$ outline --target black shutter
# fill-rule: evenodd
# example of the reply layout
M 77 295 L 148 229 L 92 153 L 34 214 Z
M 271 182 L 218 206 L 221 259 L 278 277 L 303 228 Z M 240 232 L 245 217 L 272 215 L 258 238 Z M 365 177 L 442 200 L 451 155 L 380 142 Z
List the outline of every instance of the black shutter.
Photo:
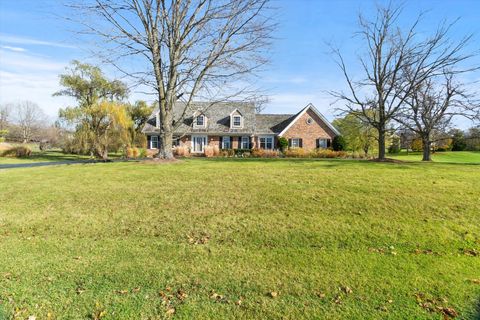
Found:
M 292 139 L 288 139 L 288 147 L 291 147 L 292 145 Z
M 230 136 L 230 149 L 233 149 L 233 138 L 234 137 Z
M 331 139 L 327 139 L 327 147 L 328 149 L 331 145 Z
M 147 135 L 147 149 L 150 149 L 151 145 L 150 146 L 151 136 L 149 135 Z
M 242 149 L 242 136 L 239 136 L 238 139 L 238 149 Z
M 299 141 L 299 147 L 302 148 L 303 146 L 303 139 L 300 138 Z
M 318 149 L 320 146 L 320 140 L 318 139 L 316 139 L 316 148 Z

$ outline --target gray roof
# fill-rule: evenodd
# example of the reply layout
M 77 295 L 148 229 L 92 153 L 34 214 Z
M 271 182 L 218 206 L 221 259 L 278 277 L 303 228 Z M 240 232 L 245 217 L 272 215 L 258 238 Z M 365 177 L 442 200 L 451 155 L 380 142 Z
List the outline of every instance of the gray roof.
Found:
M 296 114 L 256 114 L 255 106 L 251 103 L 239 102 L 223 102 L 219 103 L 195 102 L 190 106 L 189 110 L 185 110 L 185 104 L 183 103 L 177 103 L 174 109 L 174 120 L 179 121 L 182 117 L 183 112 L 185 111 L 183 119 L 175 130 L 175 135 L 179 135 L 191 133 L 225 134 L 229 135 L 242 134 L 272 134 L 279 135 L 309 108 L 319 115 L 321 119 L 335 134 L 339 134 L 337 130 L 324 118 L 312 104 L 307 105 L 306 107 Z M 236 110 L 242 114 L 244 127 L 241 129 L 230 129 L 230 114 Z M 159 109 L 155 109 L 142 130 L 143 133 L 158 133 L 159 129 L 155 127 L 155 119 Z M 203 113 L 207 119 L 207 127 L 200 129 L 193 128 L 192 124 L 194 119 L 199 113 Z
M 278 134 L 294 119 L 296 115 L 292 114 L 257 114 L 255 118 L 256 118 L 256 127 L 255 134 Z
M 255 107 L 253 103 L 237 102 L 219 102 L 214 104 L 205 102 L 194 102 L 186 111 L 184 103 L 176 103 L 174 110 L 174 121 L 182 121 L 176 128 L 175 134 L 196 133 L 205 132 L 210 133 L 225 134 L 243 134 L 247 133 L 252 134 L 255 132 Z M 239 129 L 230 129 L 230 114 L 236 110 L 243 116 L 243 128 Z M 152 133 L 160 131 L 155 126 L 155 119 L 158 109 L 155 109 L 151 116 L 142 130 L 145 133 Z M 202 129 L 196 129 L 192 127 L 194 117 L 200 113 L 204 114 L 207 119 L 207 127 Z M 184 117 L 181 119 L 184 111 Z

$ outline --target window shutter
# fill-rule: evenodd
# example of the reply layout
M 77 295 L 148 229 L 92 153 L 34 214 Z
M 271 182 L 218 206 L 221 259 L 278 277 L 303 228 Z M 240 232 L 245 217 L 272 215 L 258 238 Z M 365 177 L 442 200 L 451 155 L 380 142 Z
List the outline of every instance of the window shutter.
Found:
M 291 147 L 292 145 L 292 139 L 288 139 L 288 147 Z
M 327 139 L 327 147 L 328 149 L 331 145 L 331 139 Z
M 303 148 L 303 139 L 300 138 L 299 141 L 299 147 L 302 148 Z
M 320 146 L 320 140 L 318 139 L 316 139 L 316 148 L 318 149 Z
M 233 149 L 233 138 L 234 137 L 230 136 L 230 149 Z
M 151 136 L 147 135 L 147 148 L 150 149 L 151 147 Z
M 242 136 L 239 136 L 238 139 L 238 149 L 242 149 Z

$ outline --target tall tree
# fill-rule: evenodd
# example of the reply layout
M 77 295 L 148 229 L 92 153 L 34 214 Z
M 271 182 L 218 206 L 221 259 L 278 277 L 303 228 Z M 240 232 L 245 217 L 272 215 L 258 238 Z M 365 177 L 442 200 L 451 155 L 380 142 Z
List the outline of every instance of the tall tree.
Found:
M 111 63 L 139 84 L 151 89 L 155 94 L 159 104 L 160 132 L 159 157 L 172 158 L 173 131 L 180 125 L 195 98 L 216 102 L 234 97 L 245 97 L 252 88 L 245 80 L 266 63 L 265 54 L 271 38 L 270 34 L 274 25 L 268 13 L 269 0 L 94 0 L 92 5 L 85 5 L 83 1 L 74 7 L 96 18 L 83 22 L 88 32 L 102 38 L 102 57 Z M 176 119 L 173 111 L 175 104 L 179 99 L 183 100 L 185 106 Z
M 115 141 L 128 145 L 128 129 L 131 125 L 131 120 L 122 101 L 127 96 L 128 92 L 126 85 L 120 81 L 107 79 L 98 67 L 76 61 L 73 61 L 71 67 L 67 69 L 67 73 L 60 75 L 60 83 L 64 88 L 53 96 L 71 96 L 77 100 L 78 105 L 59 110 L 59 118 L 75 128 L 75 141 L 79 149 L 87 148 L 90 154 L 107 160 L 109 148 Z
M 134 103 L 127 106 L 127 111 L 132 121 L 132 125 L 130 129 L 130 135 L 131 145 L 145 145 L 146 141 L 145 135 L 141 133 L 142 128 L 149 118 L 153 111 L 155 107 L 154 105 L 150 106 L 145 101 L 139 100 Z
M 431 147 L 433 140 L 433 136 L 436 131 L 445 131 L 449 126 L 453 118 L 459 116 L 474 119 L 479 117 L 480 113 L 480 104 L 472 100 L 473 96 L 467 92 L 464 84 L 454 80 L 454 75 L 447 71 L 443 76 L 427 79 L 412 89 L 400 111 L 394 118 L 403 125 L 417 134 L 422 141 L 423 154 L 422 161 L 431 161 Z
M 29 101 L 23 101 L 14 105 L 14 109 L 16 113 L 16 123 L 20 129 L 23 143 L 27 143 L 33 138 L 34 134 L 46 121 L 46 117 L 42 110 L 36 103 Z
M 353 151 L 363 151 L 367 155 L 372 148 L 377 142 L 378 134 L 376 130 L 367 123 L 365 121 L 361 121 L 361 118 L 353 114 L 347 114 L 342 118 L 338 118 L 333 121 L 333 125 L 338 128 L 342 135 L 345 139 L 347 143 L 347 148 Z
M 447 69 L 453 69 L 463 61 L 471 57 L 471 54 L 462 54 L 472 36 L 466 36 L 454 42 L 448 37 L 452 25 L 441 24 L 432 36 L 423 36 L 417 30 L 422 17 L 422 14 L 406 29 L 402 28 L 400 22 L 401 8 L 390 5 L 386 7 L 378 7 L 376 17 L 370 21 L 360 14 L 359 23 L 360 29 L 358 34 L 365 45 L 366 51 L 359 59 L 359 64 L 362 68 L 363 78 L 358 80 L 352 78 L 343 56 L 338 48 L 333 49 L 337 59 L 337 63 L 347 83 L 348 91 L 332 91 L 331 94 L 345 105 L 339 108 L 341 112 L 353 112 L 364 119 L 378 131 L 378 159 L 385 160 L 385 141 L 389 123 L 393 120 L 413 90 L 421 83 Z M 409 69 L 409 77 L 403 74 Z M 461 72 L 459 69 L 452 72 Z

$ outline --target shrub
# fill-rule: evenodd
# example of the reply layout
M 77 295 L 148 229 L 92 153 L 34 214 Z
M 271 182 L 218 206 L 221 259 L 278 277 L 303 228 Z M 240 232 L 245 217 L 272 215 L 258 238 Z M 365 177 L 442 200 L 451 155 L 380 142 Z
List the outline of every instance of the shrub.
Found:
M 392 139 L 392 143 L 388 148 L 388 153 L 392 154 L 396 154 L 400 152 L 401 150 L 400 143 L 400 139 L 398 136 L 394 136 Z
M 186 146 L 177 146 L 173 149 L 173 153 L 175 156 L 182 157 L 186 157 L 190 156 L 190 151 L 188 147 Z
M 465 150 L 467 145 L 465 137 L 464 132 L 458 129 L 454 129 L 456 130 L 453 130 L 452 139 L 452 151 L 463 151 Z
M 310 157 L 310 154 L 307 152 L 302 148 L 292 148 L 288 149 L 283 152 L 286 157 L 299 158 L 305 158 Z
M 215 155 L 214 152 L 213 146 L 205 146 L 204 151 L 204 153 L 205 157 L 209 158 L 214 156 Z
M 215 157 L 219 156 L 220 154 L 220 149 L 218 145 L 214 145 L 213 148 L 213 153 Z
M 234 152 L 236 157 L 243 157 L 248 156 L 249 153 L 250 155 L 251 150 L 249 149 L 235 149 Z
M 423 149 L 423 143 L 421 139 L 420 138 L 416 138 L 412 140 L 411 147 L 412 151 L 422 151 Z
M 343 151 L 336 151 L 328 149 L 315 149 L 315 150 L 311 152 L 311 157 L 316 158 L 345 158 L 348 156 L 347 152 Z
M 279 137 L 278 140 L 278 144 L 279 146 L 281 151 L 284 152 L 288 147 L 288 139 L 287 139 L 284 137 Z
M 140 153 L 140 151 L 135 146 L 134 148 L 128 147 L 126 150 L 126 157 L 128 158 L 132 158 L 134 159 L 139 157 Z
M 220 155 L 223 157 L 233 157 L 235 155 L 235 151 L 232 149 L 221 149 L 220 151 Z
M 251 154 L 253 157 L 262 158 L 275 158 L 279 157 L 279 153 L 277 150 L 259 149 L 253 149 L 251 150 Z
M 21 158 L 30 157 L 32 152 L 30 148 L 25 146 L 16 146 L 3 151 L 0 155 L 6 157 L 14 157 Z
M 147 156 L 147 152 L 145 148 L 140 148 L 139 151 L 139 157 L 142 158 L 146 158 Z
M 332 143 L 332 147 L 334 151 L 344 151 L 346 148 L 346 142 L 343 136 L 339 135 L 334 137 Z

